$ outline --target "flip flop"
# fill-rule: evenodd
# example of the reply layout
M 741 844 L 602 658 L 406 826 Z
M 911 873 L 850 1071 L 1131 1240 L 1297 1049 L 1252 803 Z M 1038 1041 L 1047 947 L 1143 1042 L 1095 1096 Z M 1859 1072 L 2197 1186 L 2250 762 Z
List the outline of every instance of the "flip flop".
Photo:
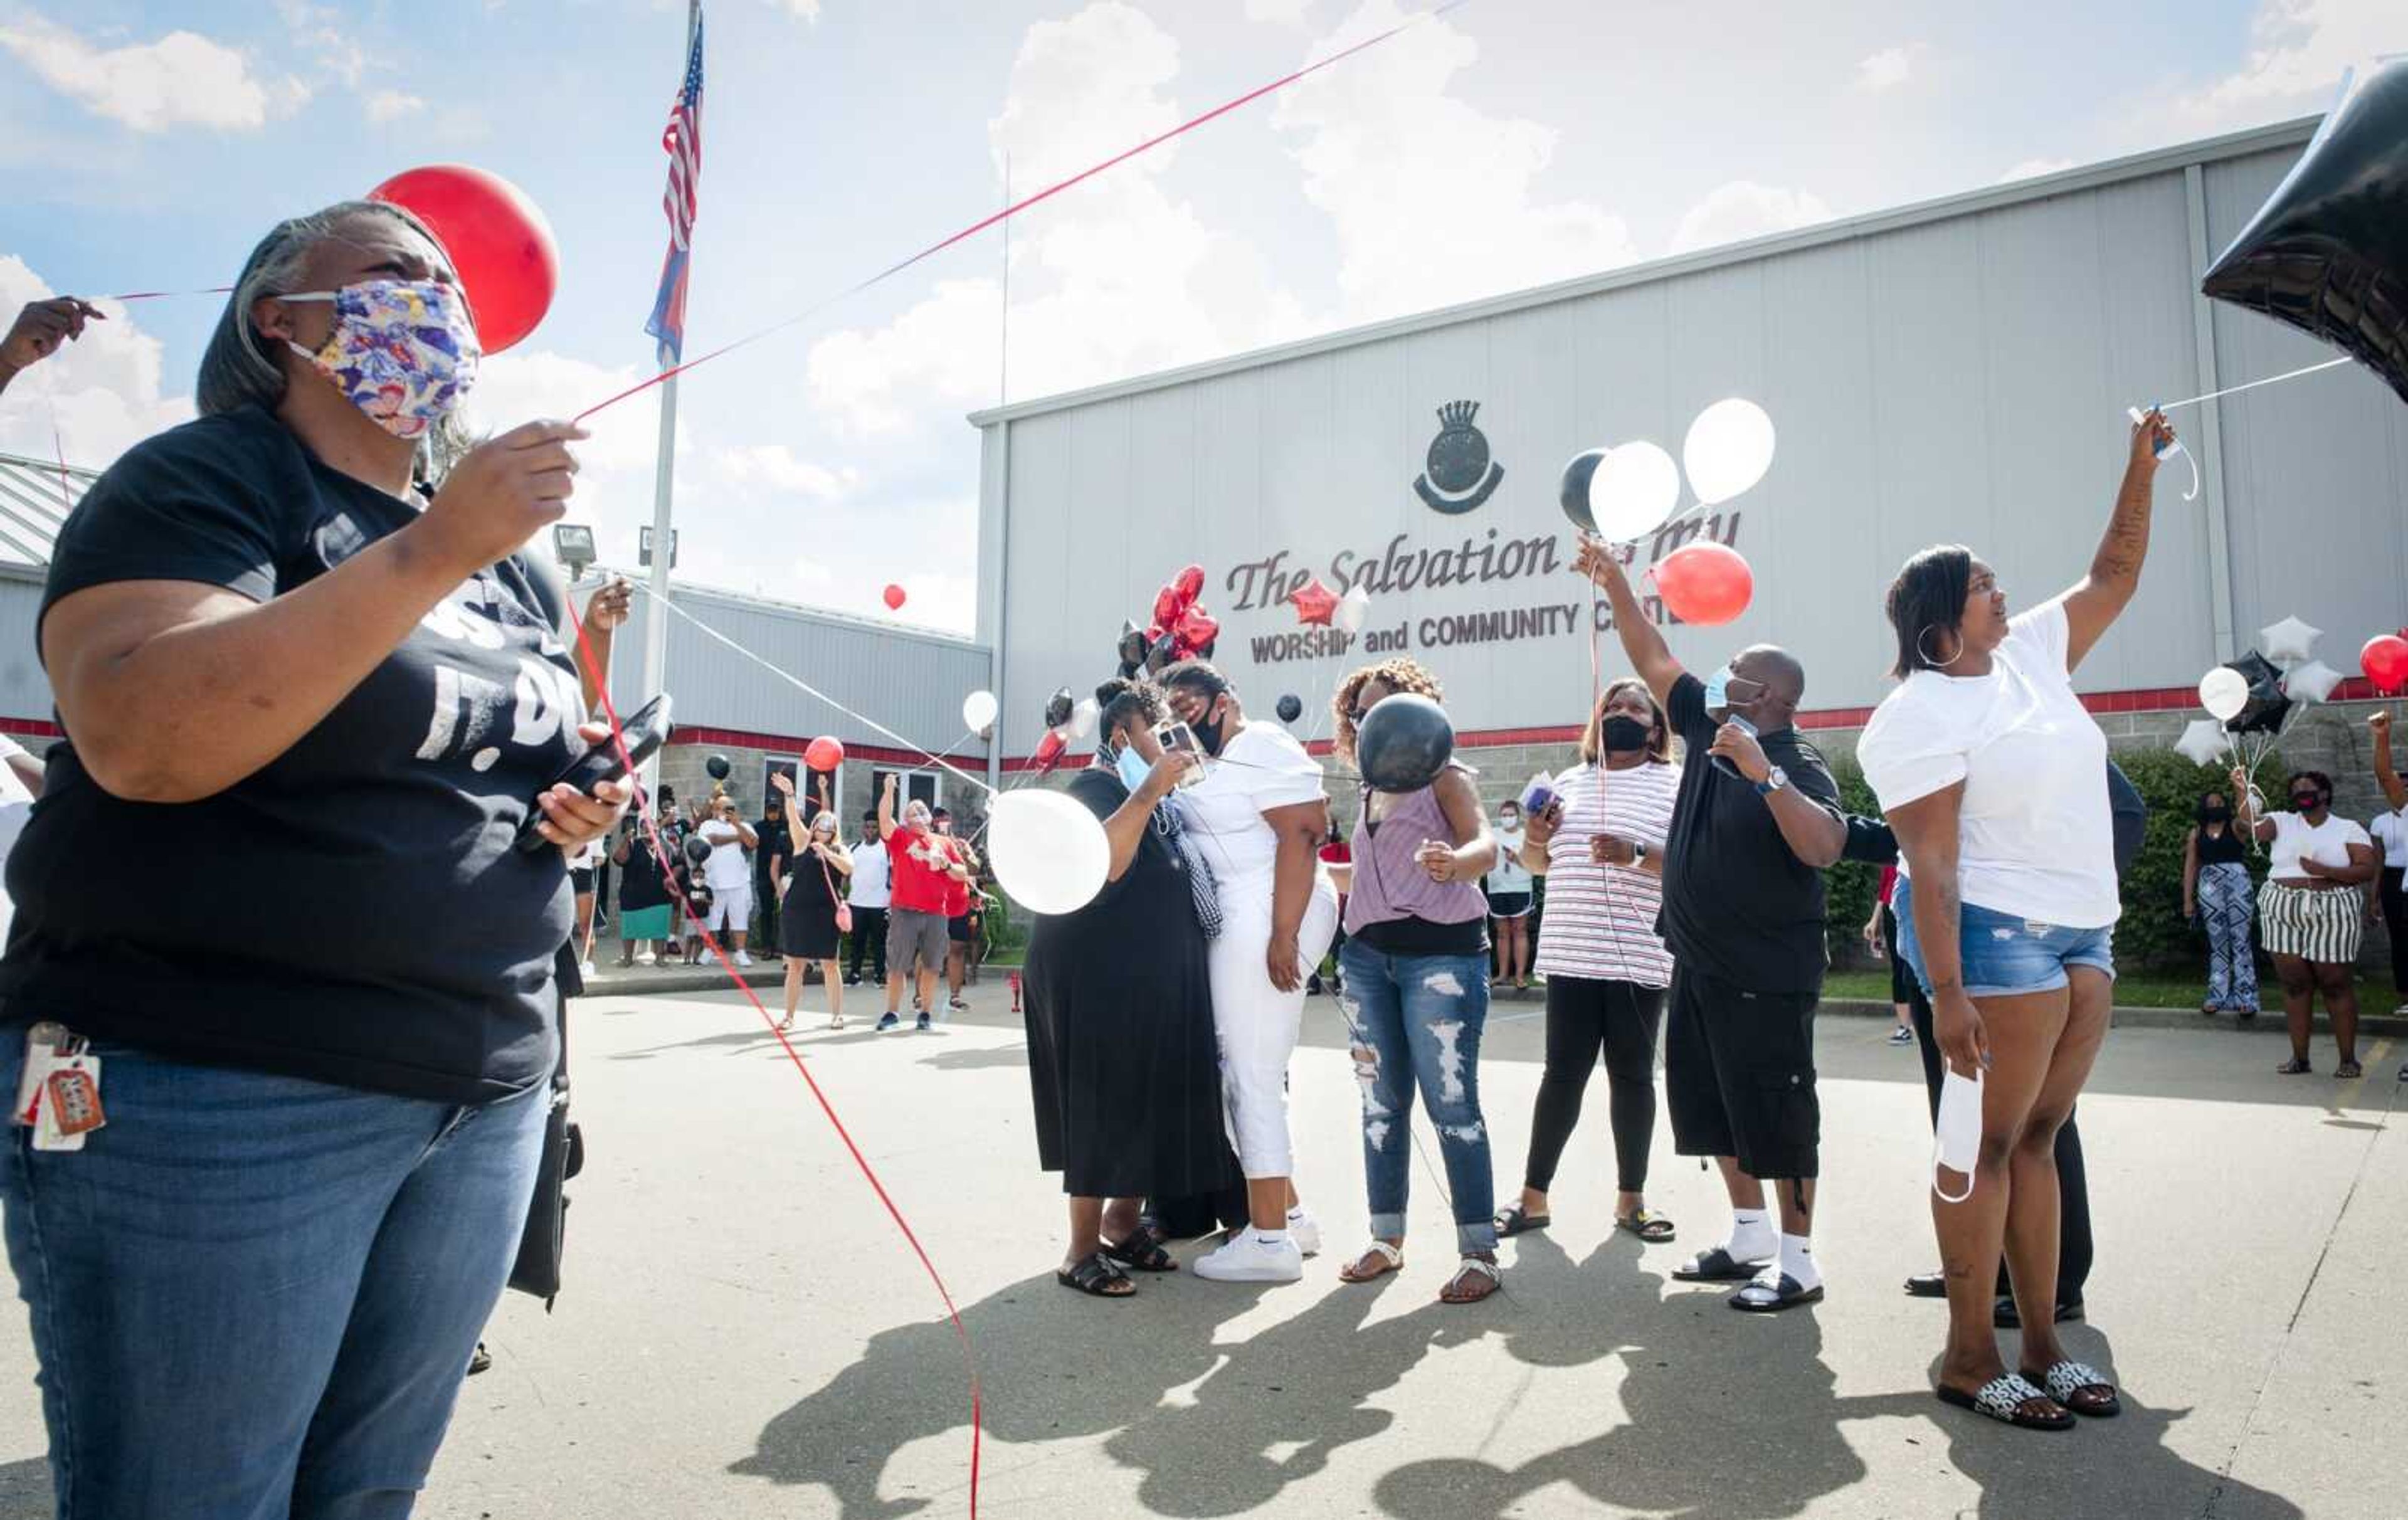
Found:
M 2120 1398 L 2113 1382 L 2090 1365 L 2069 1359 L 2059 1361 L 2040 1374 L 2026 1369 L 2021 1376 L 2046 1388 L 2049 1397 L 2074 1414 L 2094 1418 L 2113 1418 L 2121 1412 Z
M 1070 1269 L 1055 1271 L 1057 1283 L 1090 1296 L 1106 1298 L 1126 1298 L 1135 1297 L 1135 1286 L 1114 1262 L 1099 1250 L 1083 1258 Z M 1115 1283 L 1126 1284 L 1125 1288 L 1114 1288 Z
M 1971 1411 L 2017 1428 L 2055 1432 L 2070 1431 L 2075 1425 L 2074 1416 L 2061 1408 L 2053 1415 L 2030 1413 L 2024 1407 L 2031 1402 L 2047 1400 L 2049 1396 L 2019 1374 L 2005 1373 L 1985 1384 L 1977 1393 L 1969 1394 L 1945 1384 L 1939 1385 L 1935 1392 L 1942 1403 Z
M 1551 1223 L 1551 1214 L 1530 1214 L 1519 1203 L 1510 1206 L 1497 1214 L 1494 1223 L 1499 1238 L 1509 1238 L 1522 1233 L 1545 1230 Z
M 1806 1289 L 1793 1277 L 1783 1273 L 1774 1286 L 1753 1281 L 1733 1294 L 1727 1301 L 1730 1307 L 1742 1312 L 1770 1313 L 1820 1302 L 1826 1291 L 1821 1283 Z
M 1642 1209 L 1633 1215 L 1616 1217 L 1614 1223 L 1616 1229 L 1631 1233 L 1649 1243 L 1668 1243 L 1675 1239 L 1675 1226 L 1668 1217 L 1649 1210 Z
M 1742 1262 L 1733 1257 L 1725 1246 L 1718 1246 L 1701 1253 L 1672 1271 L 1672 1279 L 1684 1282 L 1727 1282 L 1753 1280 L 1767 1263 L 1763 1261 Z

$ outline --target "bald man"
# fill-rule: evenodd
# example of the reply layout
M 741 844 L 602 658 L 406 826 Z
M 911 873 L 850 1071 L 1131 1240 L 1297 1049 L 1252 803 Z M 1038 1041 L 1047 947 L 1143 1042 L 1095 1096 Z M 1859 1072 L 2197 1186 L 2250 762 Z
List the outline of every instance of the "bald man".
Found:
M 1733 1209 L 1729 1235 L 1674 1271 L 1680 1281 L 1742 1283 L 1727 1302 L 1738 1311 L 1765 1313 L 1819 1301 L 1825 1289 L 1810 1246 L 1820 1133 L 1812 1029 L 1826 967 L 1824 868 L 1840 860 L 1847 838 L 1837 786 L 1823 757 L 1793 727 L 1806 682 L 1801 665 L 1775 645 L 1749 647 L 1704 681 L 1684 670 L 1634 595 L 1619 560 L 1602 546 L 1584 541 L 1575 567 L 1608 593 L 1625 652 L 1687 749 L 1665 854 L 1661 929 L 1676 962 L 1668 999 L 1666 1081 L 1668 1105 L 1678 1153 L 1715 1157 Z M 1779 1228 L 1766 1208 L 1765 1183 L 1774 1185 Z

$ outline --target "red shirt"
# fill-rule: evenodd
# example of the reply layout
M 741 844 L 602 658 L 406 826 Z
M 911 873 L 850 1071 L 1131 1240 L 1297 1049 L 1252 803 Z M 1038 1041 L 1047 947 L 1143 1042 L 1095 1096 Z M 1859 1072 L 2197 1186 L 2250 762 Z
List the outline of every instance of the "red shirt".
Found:
M 972 894 L 971 883 L 948 876 L 946 883 L 946 902 L 944 911 L 949 919 L 964 918 L 969 911 Z M 948 835 L 947 843 L 956 861 L 962 860 L 959 844 Z
M 953 883 L 946 868 L 953 858 L 951 842 L 933 834 L 919 835 L 901 825 L 885 841 L 891 863 L 891 906 L 893 910 L 952 916 L 948 911 Z

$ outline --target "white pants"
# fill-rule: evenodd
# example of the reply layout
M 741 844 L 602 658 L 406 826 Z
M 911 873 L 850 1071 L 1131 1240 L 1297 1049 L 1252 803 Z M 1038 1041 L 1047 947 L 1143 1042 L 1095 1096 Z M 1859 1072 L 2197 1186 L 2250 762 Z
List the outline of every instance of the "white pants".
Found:
M 1298 1040 L 1307 988 L 1301 981 L 1293 992 L 1282 992 L 1270 982 L 1266 959 L 1271 933 L 1270 882 L 1264 881 L 1222 890 L 1223 931 L 1210 947 L 1210 977 L 1220 1054 L 1225 1116 L 1229 1137 L 1247 1179 L 1292 1176 L 1286 1081 L 1289 1061 Z M 1297 937 L 1302 973 L 1309 978 L 1327 951 L 1339 925 L 1337 890 L 1325 873 L 1318 873 Z
M 749 931 L 752 909 L 752 888 L 749 882 L 713 890 L 711 904 L 703 925 L 710 933 Z

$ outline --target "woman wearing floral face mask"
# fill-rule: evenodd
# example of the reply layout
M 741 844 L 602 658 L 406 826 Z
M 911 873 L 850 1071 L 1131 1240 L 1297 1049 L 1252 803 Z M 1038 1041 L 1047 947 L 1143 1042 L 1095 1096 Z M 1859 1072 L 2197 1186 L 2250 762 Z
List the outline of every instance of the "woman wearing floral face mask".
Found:
M 442 247 L 397 208 L 353 202 L 279 225 L 249 258 L 200 366 L 197 420 L 136 446 L 95 483 L 58 537 L 38 637 L 67 741 L 50 756 L 50 793 L 11 857 L 19 923 L 0 974 L 9 1031 L 0 1045 L 0 1085 L 18 1092 L 27 1066 L 88 1040 L 104 1122 L 64 1151 L 40 1130 L 0 1154 L 8 1252 L 34 1321 L 61 1510 L 91 1514 L 405 1513 L 438 1446 L 461 1375 L 516 1253 L 532 1191 L 558 1048 L 554 957 L 568 939 L 572 896 L 564 855 L 608 831 L 625 795 L 548 784 L 589 743 L 559 587 L 519 551 L 563 512 L 576 472 L 571 424 L 528 423 L 457 458 L 449 413 L 473 378 L 477 337 Z M 209 859 L 277 892 L 165 896 L 130 925 L 93 852 Z M 525 824 L 551 847 L 516 847 Z

